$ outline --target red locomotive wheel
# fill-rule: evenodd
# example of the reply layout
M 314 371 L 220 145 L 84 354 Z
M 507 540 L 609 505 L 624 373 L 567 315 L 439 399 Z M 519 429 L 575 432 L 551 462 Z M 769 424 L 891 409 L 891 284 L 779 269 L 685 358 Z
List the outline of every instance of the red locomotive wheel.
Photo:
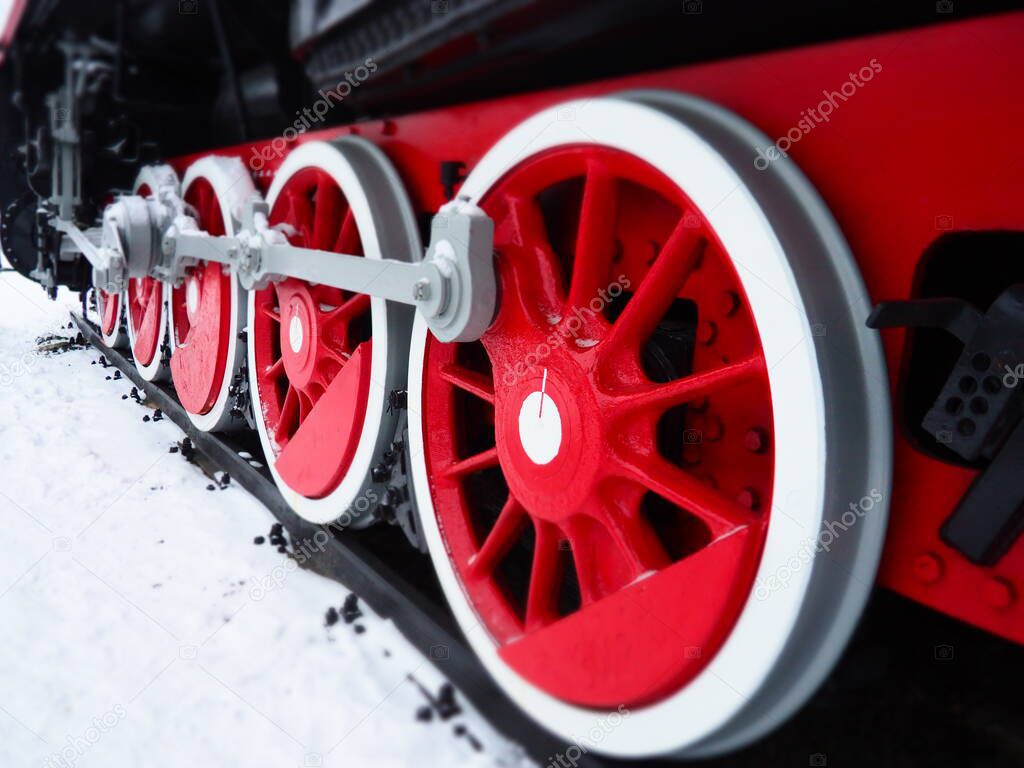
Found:
M 166 304 L 166 288 L 164 282 L 151 277 L 129 279 L 125 294 L 125 307 L 129 344 L 136 366 L 143 378 L 149 381 L 163 379 L 167 373 L 163 348 L 167 337 Z M 140 172 L 135 185 L 135 194 L 148 198 L 154 196 L 157 190 L 167 183 L 177 186 L 177 178 L 168 166 L 144 167 Z
M 411 319 L 409 308 L 391 306 L 382 299 L 288 278 L 262 290 L 250 292 L 248 309 L 250 385 L 259 435 L 272 476 L 295 513 L 320 524 L 340 519 L 357 527 L 368 524 L 385 491 L 370 470 L 394 440 L 397 411 L 389 406 L 389 394 L 405 390 L 405 363 Z M 380 260 L 383 256 L 409 261 L 422 253 L 414 217 L 399 178 L 383 154 L 369 142 L 353 137 L 329 143 L 309 142 L 292 151 L 279 168 L 269 193 L 270 223 L 295 245 Z
M 682 95 L 647 92 L 553 106 L 513 129 L 480 160 L 461 188 L 459 197 L 484 209 L 494 221 L 499 310 L 478 343 L 443 344 L 418 316 L 411 338 L 409 378 L 409 460 L 420 523 L 443 590 L 468 641 L 506 694 L 559 737 L 623 758 L 675 753 L 698 757 L 736 748 L 772 727 L 807 698 L 835 661 L 864 604 L 886 529 L 884 508 L 848 527 L 841 549 L 820 557 L 814 537 L 846 509 L 836 502 L 889 488 L 889 427 L 881 349 L 862 324 L 869 305 L 841 235 L 811 186 L 785 161 L 762 172 L 754 167 L 752 148 L 768 140 L 727 111 Z M 811 316 L 828 328 L 829 345 L 812 332 Z
M 171 374 L 176 391 L 192 422 L 203 431 L 214 431 L 244 422 L 232 421 L 230 390 L 235 371 L 244 359 L 245 347 L 238 335 L 244 326 L 245 296 L 235 276 L 218 264 L 204 262 L 188 269 L 180 285 L 170 291 L 169 305 L 171 326 Z M 200 229 L 214 236 L 235 234 L 235 216 L 245 199 L 256 191 L 243 163 L 236 159 L 211 156 L 199 160 L 188 169 L 183 180 L 183 197 L 195 215 Z
M 98 290 L 98 298 L 100 302 L 100 326 L 102 333 L 107 336 L 114 333 L 120 321 L 120 298 L 118 294 L 112 294 L 102 290 Z
M 110 293 L 97 287 L 96 292 L 96 298 L 100 332 L 103 342 L 109 347 L 121 347 L 125 341 L 123 329 L 123 293 Z
M 557 697 L 584 706 L 636 706 L 658 700 L 687 682 L 714 656 L 748 595 L 764 538 L 772 493 L 772 415 L 764 357 L 741 284 L 718 239 L 691 201 L 655 168 L 617 149 L 576 146 L 547 151 L 520 164 L 480 204 L 494 221 L 501 310 L 478 346 L 428 342 L 423 385 L 424 408 L 434 421 L 425 454 L 446 542 L 465 589 L 505 660 L 528 680 Z M 630 653 L 606 653 L 614 645 L 628 647 Z M 668 604 L 686 605 L 686 610 L 663 611 Z
M 230 315 L 233 300 L 230 276 L 217 264 L 202 263 L 188 270 L 181 287 L 172 289 L 170 311 L 176 347 L 171 360 L 172 377 L 182 405 L 191 413 L 206 414 L 213 406 L 224 379 L 226 365 Z M 225 235 L 224 215 L 208 181 L 200 178 L 196 180 L 186 192 L 184 200 L 195 208 L 200 228 L 214 236 Z
M 137 364 L 141 367 L 150 367 L 158 356 L 160 344 L 164 334 L 163 284 L 158 280 L 149 277 L 140 279 L 130 278 L 127 293 L 127 305 L 133 339 L 132 344 L 132 352 Z
M 361 434 L 369 384 L 370 332 L 370 298 L 363 294 L 350 294 L 334 288 L 288 279 L 256 293 L 252 340 L 264 420 L 278 447 L 275 466 L 286 485 L 302 495 L 319 499 L 334 489 L 349 466 Z M 337 184 L 322 170 L 308 167 L 290 178 L 277 198 L 270 215 L 271 225 L 282 225 L 293 245 L 359 255 L 363 248 L 353 214 Z

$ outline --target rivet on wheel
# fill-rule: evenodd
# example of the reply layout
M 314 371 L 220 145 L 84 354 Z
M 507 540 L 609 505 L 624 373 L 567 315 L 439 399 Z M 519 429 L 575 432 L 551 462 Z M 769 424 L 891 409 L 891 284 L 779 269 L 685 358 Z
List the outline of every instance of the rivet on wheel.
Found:
M 705 320 L 699 323 L 697 333 L 697 340 L 704 345 L 711 345 L 715 340 L 717 336 L 717 326 L 714 322 Z
M 943 574 L 944 568 L 941 558 L 937 555 L 927 552 L 919 555 L 914 559 L 913 567 L 916 577 L 925 584 L 931 584 L 940 580 Z
M 1003 610 L 1009 607 L 1014 602 L 1015 596 L 1014 590 L 1011 584 L 1002 578 L 997 577 L 993 577 L 986 582 L 983 588 L 983 599 L 989 606 L 997 610 Z
M 655 261 L 662 248 L 660 243 L 651 239 L 648 243 L 650 247 L 650 252 L 651 254 L 646 263 L 647 266 L 651 266 Z
M 702 482 L 714 489 L 717 489 L 719 486 L 717 481 L 714 476 L 709 473 L 705 472 L 696 474 L 696 477 Z
M 720 307 L 723 315 L 728 317 L 732 316 L 738 311 L 740 304 L 739 295 L 733 291 L 725 291 L 722 296 Z
M 739 504 L 749 509 L 754 510 L 758 509 L 760 505 L 760 498 L 758 493 L 754 488 L 746 487 L 737 495 L 737 500 Z
M 762 453 L 767 449 L 768 443 L 767 433 L 763 428 L 756 427 L 749 430 L 746 434 L 744 439 L 744 443 L 747 450 L 753 453 Z

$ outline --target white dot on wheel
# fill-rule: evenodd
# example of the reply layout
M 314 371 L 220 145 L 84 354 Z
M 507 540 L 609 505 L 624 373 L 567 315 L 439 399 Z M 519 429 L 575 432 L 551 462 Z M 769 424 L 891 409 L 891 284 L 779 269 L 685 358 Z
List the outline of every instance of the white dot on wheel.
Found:
M 528 395 L 523 402 L 518 418 L 519 434 L 524 451 L 532 462 L 539 465 L 547 464 L 558 454 L 562 437 L 562 424 L 558 409 L 551 397 L 539 390 Z
M 294 353 L 298 353 L 302 348 L 304 332 L 302 322 L 298 315 L 292 315 L 289 325 L 289 341 L 291 349 Z
M 193 316 L 198 309 L 199 299 L 199 290 L 198 281 L 194 278 L 190 278 L 187 284 L 186 291 L 186 301 L 188 313 Z

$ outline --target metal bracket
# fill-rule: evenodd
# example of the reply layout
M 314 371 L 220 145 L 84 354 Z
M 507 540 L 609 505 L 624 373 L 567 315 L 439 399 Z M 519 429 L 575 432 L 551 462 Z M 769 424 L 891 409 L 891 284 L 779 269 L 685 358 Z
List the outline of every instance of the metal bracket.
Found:
M 866 324 L 873 328 L 909 327 L 942 329 L 957 337 L 965 347 L 931 409 L 921 424 L 930 435 L 968 461 L 987 463 L 940 530 L 941 539 L 975 563 L 992 566 L 1024 530 L 1024 479 L 1019 470 L 1024 454 L 1024 284 L 1009 287 L 984 315 L 965 301 L 953 298 L 884 302 L 875 307 Z

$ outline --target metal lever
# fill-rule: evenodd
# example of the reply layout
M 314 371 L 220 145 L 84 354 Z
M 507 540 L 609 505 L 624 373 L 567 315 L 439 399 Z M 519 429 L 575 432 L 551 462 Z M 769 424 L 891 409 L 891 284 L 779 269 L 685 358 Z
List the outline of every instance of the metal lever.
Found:
M 493 261 L 493 222 L 479 209 L 463 200 L 448 204 L 433 218 L 431 242 L 424 259 L 413 263 L 390 259 L 374 259 L 290 245 L 281 233 L 266 226 L 266 205 L 257 199 L 249 202 L 243 221 L 245 228 L 236 236 L 211 236 L 194 229 L 169 228 L 163 239 L 163 253 L 171 262 L 199 260 L 225 264 L 236 272 L 243 287 L 250 290 L 264 288 L 267 284 L 291 277 L 418 307 L 435 336 L 444 342 L 476 340 L 492 322 L 495 304 L 495 283 Z
M 1013 285 L 1001 294 L 984 315 L 962 299 L 946 298 L 884 302 L 875 307 L 866 324 L 873 328 L 909 327 L 943 329 L 963 342 L 965 347 L 921 425 L 928 434 L 971 463 L 987 463 L 939 531 L 942 540 L 972 561 L 985 566 L 994 564 L 1024 530 L 1024 477 L 1019 470 L 1024 459 L 1024 396 L 1020 384 L 1007 385 L 1006 371 L 1014 372 L 1024 359 L 1024 285 Z

